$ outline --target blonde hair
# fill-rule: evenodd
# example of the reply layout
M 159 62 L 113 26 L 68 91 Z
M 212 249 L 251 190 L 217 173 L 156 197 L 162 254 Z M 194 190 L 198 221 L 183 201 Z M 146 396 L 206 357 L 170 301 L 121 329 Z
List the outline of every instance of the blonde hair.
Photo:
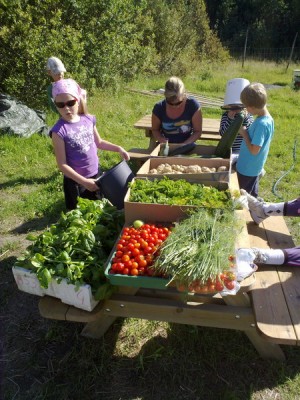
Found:
M 263 84 L 259 83 L 253 83 L 248 85 L 242 90 L 240 97 L 242 103 L 247 107 L 253 107 L 259 109 L 263 109 L 267 102 L 267 93 L 265 88 Z
M 78 100 L 78 114 L 81 115 L 86 115 L 88 114 L 87 105 L 87 104 L 83 97 L 81 96 Z
M 178 98 L 183 97 L 186 95 L 185 87 L 181 79 L 175 76 L 173 76 L 169 78 L 165 84 L 165 98 L 172 101 Z

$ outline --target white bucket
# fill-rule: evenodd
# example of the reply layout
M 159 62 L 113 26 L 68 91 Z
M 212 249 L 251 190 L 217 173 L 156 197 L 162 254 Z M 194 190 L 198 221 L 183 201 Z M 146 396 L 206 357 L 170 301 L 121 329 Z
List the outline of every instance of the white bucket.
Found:
M 240 95 L 242 91 L 246 86 L 250 84 L 250 83 L 247 79 L 241 78 L 236 78 L 229 80 L 227 83 L 225 96 L 224 101 L 224 106 L 235 105 L 242 105 L 240 98 Z

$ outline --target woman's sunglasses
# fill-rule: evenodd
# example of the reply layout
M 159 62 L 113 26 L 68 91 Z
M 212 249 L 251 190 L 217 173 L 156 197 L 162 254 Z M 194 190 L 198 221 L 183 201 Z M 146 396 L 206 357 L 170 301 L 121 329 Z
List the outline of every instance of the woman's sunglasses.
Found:
M 72 107 L 74 106 L 77 101 L 75 98 L 74 100 L 70 100 L 66 102 L 55 102 L 56 107 L 59 108 L 64 108 L 65 106 Z
M 171 102 L 167 100 L 166 99 L 167 104 L 171 106 L 178 106 L 183 103 L 184 100 L 179 101 L 175 103 Z

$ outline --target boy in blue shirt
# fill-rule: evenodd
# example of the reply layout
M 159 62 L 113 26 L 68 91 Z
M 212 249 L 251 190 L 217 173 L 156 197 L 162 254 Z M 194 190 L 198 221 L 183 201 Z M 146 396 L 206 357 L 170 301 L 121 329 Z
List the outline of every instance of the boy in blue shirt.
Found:
M 240 154 L 236 166 L 238 179 L 240 188 L 245 190 L 254 197 L 258 197 L 259 175 L 261 174 L 269 152 L 270 143 L 272 139 L 274 131 L 274 121 L 267 109 L 266 105 L 267 101 L 267 94 L 264 86 L 260 83 L 252 83 L 245 87 L 241 93 L 241 101 L 245 106 L 249 113 L 257 117 L 247 130 L 244 126 L 239 132 L 243 139 L 240 150 Z

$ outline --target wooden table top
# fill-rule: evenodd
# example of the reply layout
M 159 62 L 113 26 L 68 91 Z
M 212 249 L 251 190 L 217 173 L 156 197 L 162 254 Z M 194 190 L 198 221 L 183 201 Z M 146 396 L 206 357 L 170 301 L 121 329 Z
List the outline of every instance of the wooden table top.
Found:
M 202 126 L 203 133 L 207 133 L 219 135 L 220 120 L 219 119 L 209 118 L 203 118 L 203 128 Z M 144 116 L 134 124 L 134 127 L 138 129 L 151 130 L 152 125 L 151 122 L 151 114 L 149 114 Z

